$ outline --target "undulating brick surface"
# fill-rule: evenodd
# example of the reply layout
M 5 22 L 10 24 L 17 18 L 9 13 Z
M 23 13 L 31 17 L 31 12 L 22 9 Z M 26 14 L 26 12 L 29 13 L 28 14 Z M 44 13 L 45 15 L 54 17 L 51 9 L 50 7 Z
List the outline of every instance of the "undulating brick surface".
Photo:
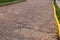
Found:
M 53 10 L 51 0 L 27 0 L 27 1 L 20 3 L 18 3 L 10 5 L 0 7 L 0 40 L 57 40 L 57 35 L 56 37 L 57 33 L 57 26 L 56 26 L 53 14 Z

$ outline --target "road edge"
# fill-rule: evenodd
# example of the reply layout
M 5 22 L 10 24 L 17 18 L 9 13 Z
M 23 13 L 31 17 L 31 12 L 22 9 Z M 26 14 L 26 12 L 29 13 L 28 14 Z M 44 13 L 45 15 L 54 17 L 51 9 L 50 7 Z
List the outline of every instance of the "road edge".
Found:
M 0 3 L 0 6 L 8 5 L 21 2 L 27 1 L 25 0 L 22 1 L 18 0 L 16 1 L 4 3 Z
M 60 24 L 57 17 L 56 13 L 56 9 L 54 5 L 54 2 L 52 0 L 52 4 L 54 12 L 54 17 L 56 22 L 58 34 L 58 38 L 60 39 Z

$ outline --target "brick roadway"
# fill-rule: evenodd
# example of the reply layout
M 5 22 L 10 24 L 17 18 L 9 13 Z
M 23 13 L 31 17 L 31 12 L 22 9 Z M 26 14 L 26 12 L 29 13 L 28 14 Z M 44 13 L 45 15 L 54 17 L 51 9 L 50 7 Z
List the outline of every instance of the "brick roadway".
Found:
M 11 5 L 0 7 L 0 40 L 57 40 L 57 35 L 56 37 L 57 33 L 57 26 L 56 26 L 53 14 L 53 10 L 51 0 L 28 0 L 24 2 Z

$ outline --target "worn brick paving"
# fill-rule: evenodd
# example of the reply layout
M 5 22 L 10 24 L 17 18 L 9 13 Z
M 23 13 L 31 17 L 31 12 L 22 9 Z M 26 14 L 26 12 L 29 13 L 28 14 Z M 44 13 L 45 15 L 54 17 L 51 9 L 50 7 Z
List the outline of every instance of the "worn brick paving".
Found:
M 18 3 L 10 5 L 0 7 L 0 40 L 57 40 L 57 35 L 56 37 L 57 33 L 57 26 L 56 26 L 53 14 L 53 10 L 51 2 L 51 0 L 27 0 L 27 1 L 20 3 Z

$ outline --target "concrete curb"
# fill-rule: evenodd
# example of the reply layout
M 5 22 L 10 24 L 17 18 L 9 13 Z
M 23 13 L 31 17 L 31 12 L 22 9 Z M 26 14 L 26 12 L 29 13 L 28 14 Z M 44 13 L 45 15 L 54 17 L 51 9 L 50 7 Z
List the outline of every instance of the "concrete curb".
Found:
M 58 30 L 58 36 L 60 40 L 60 24 L 57 17 L 56 13 L 56 9 L 54 5 L 54 2 L 52 1 L 53 8 L 54 12 L 54 18 L 55 18 Z

